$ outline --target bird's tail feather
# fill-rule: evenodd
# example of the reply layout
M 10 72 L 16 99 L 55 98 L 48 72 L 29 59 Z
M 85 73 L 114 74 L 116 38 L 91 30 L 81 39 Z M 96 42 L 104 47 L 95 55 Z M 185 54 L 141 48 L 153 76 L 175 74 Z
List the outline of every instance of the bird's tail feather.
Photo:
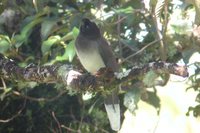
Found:
M 116 131 L 119 131 L 120 129 L 120 112 L 119 99 L 116 92 L 114 92 L 110 95 L 108 95 L 105 99 L 104 103 L 105 107 L 110 123 L 112 129 Z

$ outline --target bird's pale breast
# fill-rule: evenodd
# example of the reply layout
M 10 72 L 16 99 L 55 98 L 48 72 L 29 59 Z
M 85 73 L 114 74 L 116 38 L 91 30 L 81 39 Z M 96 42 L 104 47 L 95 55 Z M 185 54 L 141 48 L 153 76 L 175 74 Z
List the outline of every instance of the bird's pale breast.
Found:
M 86 70 L 91 73 L 97 72 L 100 68 L 105 67 L 104 61 L 103 61 L 101 56 L 97 47 L 97 45 L 93 45 L 86 51 L 77 51 L 77 54 L 81 63 Z

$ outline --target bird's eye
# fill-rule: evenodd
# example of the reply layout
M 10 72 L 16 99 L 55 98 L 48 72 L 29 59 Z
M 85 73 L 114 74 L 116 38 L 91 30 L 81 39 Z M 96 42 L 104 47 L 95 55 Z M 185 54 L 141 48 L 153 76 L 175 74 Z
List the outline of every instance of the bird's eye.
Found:
M 85 25 L 85 28 L 89 29 L 89 25 L 87 25 L 89 24 Z

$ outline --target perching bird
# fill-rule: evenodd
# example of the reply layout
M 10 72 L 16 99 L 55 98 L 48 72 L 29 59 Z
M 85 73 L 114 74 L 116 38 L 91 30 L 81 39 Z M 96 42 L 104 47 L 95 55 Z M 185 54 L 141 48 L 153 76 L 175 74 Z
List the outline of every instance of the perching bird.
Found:
M 86 18 L 84 18 L 80 27 L 80 31 L 75 43 L 76 52 L 81 63 L 86 70 L 92 74 L 96 72 L 101 68 L 109 68 L 116 72 L 119 70 L 119 65 L 118 65 L 110 47 L 109 47 L 108 43 L 105 39 L 101 34 L 100 30 L 95 23 Z M 113 130 L 118 131 L 120 128 L 120 111 L 119 100 L 117 94 L 117 89 L 112 91 L 113 92 L 105 98 L 104 103 L 111 127 Z

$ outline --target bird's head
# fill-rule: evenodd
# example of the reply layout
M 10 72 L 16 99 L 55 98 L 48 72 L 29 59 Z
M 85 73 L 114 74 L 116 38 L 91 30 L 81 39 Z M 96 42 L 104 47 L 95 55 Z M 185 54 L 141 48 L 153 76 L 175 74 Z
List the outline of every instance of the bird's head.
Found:
M 84 36 L 91 39 L 95 39 L 99 37 L 100 37 L 101 33 L 100 35 L 100 31 L 98 27 L 95 23 L 90 21 L 89 19 L 85 18 L 83 20 L 82 18 L 82 23 L 80 29 L 80 33 Z

